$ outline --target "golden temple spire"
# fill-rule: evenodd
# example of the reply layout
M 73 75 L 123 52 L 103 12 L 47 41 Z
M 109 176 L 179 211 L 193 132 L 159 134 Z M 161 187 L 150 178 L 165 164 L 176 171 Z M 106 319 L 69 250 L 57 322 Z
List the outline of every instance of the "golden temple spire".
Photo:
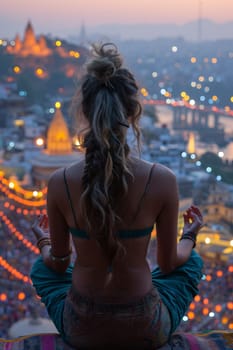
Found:
M 51 155 L 56 155 L 68 154 L 72 153 L 72 143 L 68 127 L 62 113 L 60 109 L 56 109 L 53 119 L 50 124 L 48 131 L 47 138 L 47 146 L 46 153 L 50 154 Z
M 35 35 L 34 30 L 30 21 L 28 21 L 25 31 L 24 35 L 23 44 L 23 45 L 25 49 L 29 49 L 35 47 L 37 45 L 37 41 Z
M 15 46 L 8 46 L 6 51 L 10 53 L 11 54 L 15 54 L 24 57 L 31 55 L 34 56 L 39 56 L 44 57 L 48 56 L 52 54 L 52 50 L 51 49 L 47 47 L 47 43 L 45 37 L 42 36 L 37 40 L 33 27 L 30 21 L 29 20 L 25 29 L 24 36 L 23 40 L 21 41 L 18 35 L 16 36 L 15 41 Z

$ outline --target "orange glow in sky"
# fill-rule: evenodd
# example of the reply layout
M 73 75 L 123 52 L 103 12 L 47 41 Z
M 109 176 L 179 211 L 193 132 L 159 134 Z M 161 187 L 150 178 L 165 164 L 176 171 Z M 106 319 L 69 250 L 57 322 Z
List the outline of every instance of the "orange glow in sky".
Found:
M 190 21 L 197 20 L 201 10 L 201 17 L 213 20 L 217 22 L 221 22 L 233 20 L 233 0 L 152 0 L 53 0 L 39 0 L 35 1 L 21 0 L 14 0 L 10 1 L 4 1 L 1 3 L 0 20 L 0 35 L 10 33 L 11 35 L 24 30 L 26 22 L 30 19 L 34 25 L 40 32 L 47 33 L 71 33 L 80 29 L 80 24 L 84 22 L 86 26 L 91 26 L 108 23 L 171 23 L 182 24 Z

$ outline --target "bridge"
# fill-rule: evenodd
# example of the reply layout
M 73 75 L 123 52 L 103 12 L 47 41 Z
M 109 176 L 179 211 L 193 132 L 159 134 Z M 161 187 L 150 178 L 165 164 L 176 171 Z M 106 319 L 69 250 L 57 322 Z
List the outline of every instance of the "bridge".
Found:
M 231 118 L 233 122 L 233 111 L 229 108 L 222 109 L 215 106 L 211 107 L 206 106 L 202 105 L 192 105 L 186 102 L 182 101 L 176 101 L 168 103 L 163 100 L 146 100 L 142 100 L 144 105 L 160 106 L 163 105 L 171 108 L 173 117 L 172 122 L 172 129 L 177 130 L 198 131 L 201 140 L 205 140 L 207 142 L 216 142 L 220 144 L 225 142 L 225 132 L 221 122 L 221 118 Z
M 145 99 L 141 102 L 145 105 L 164 106 L 171 107 L 173 111 L 173 127 L 176 129 L 187 129 L 191 128 L 192 130 L 196 129 L 212 127 L 217 128 L 217 129 L 221 127 L 220 118 L 223 117 L 228 117 L 233 119 L 233 110 L 229 108 L 224 108 L 226 109 L 215 107 L 217 106 L 210 107 L 202 105 L 197 105 L 193 106 L 186 102 L 182 101 L 176 101 L 169 103 L 163 100 L 152 100 L 154 99 L 147 100 Z
M 156 100 L 152 99 L 148 100 L 145 99 L 142 101 L 143 105 L 152 105 L 157 106 L 162 105 L 170 107 L 173 111 L 173 127 L 176 129 L 188 129 L 197 130 L 201 128 L 207 128 L 212 127 L 217 129 L 221 128 L 220 117 L 227 117 L 233 119 L 233 110 L 228 107 L 224 109 L 216 107 L 217 106 L 210 107 L 202 105 L 192 105 L 187 102 L 182 101 L 174 101 L 169 103 L 163 100 Z

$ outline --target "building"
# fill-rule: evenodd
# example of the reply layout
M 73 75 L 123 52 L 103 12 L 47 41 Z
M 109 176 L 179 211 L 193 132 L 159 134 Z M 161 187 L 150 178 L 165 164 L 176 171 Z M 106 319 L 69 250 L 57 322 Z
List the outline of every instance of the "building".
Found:
M 28 21 L 25 31 L 23 40 L 20 39 L 19 35 L 16 35 L 14 42 L 14 46 L 8 46 L 7 48 L 7 52 L 11 54 L 17 55 L 22 57 L 31 56 L 29 55 L 43 57 L 48 56 L 52 54 L 52 50 L 47 47 L 47 45 L 46 40 L 44 36 L 40 36 L 38 40 L 35 35 L 34 30 L 30 21 Z
M 33 183 L 42 187 L 46 186 L 51 173 L 60 168 L 66 167 L 75 162 L 83 158 L 83 154 L 80 152 L 74 152 L 72 149 L 72 140 L 66 122 L 60 109 L 57 109 L 51 122 L 47 133 L 46 148 L 31 160 L 32 167 L 31 174 Z
M 44 318 L 40 317 L 27 317 L 16 322 L 10 327 L 9 332 L 9 336 L 11 339 L 14 338 L 27 335 L 44 334 L 59 334 L 59 333 L 56 328 L 52 321 L 49 319 Z

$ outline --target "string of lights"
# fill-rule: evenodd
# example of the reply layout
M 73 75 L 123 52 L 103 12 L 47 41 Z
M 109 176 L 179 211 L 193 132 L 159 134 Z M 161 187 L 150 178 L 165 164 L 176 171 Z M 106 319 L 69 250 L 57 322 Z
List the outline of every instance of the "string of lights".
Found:
M 42 191 L 35 191 L 37 190 L 29 191 L 25 190 L 17 183 L 9 180 L 3 177 L 0 177 L 1 182 L 0 183 L 0 191 L 4 194 L 10 199 L 25 206 L 34 207 L 41 207 L 45 206 L 46 202 L 46 200 L 44 197 L 47 191 L 47 188 Z M 19 194 L 23 195 L 25 197 L 21 197 Z
M 8 228 L 11 233 L 20 241 L 21 241 L 23 245 L 34 253 L 37 254 L 39 254 L 39 249 L 34 245 L 27 239 L 25 238 L 23 234 L 19 232 L 13 224 L 1 210 L 0 213 L 0 217 L 5 224 Z
M 6 261 L 1 255 L 0 257 L 0 266 L 1 266 L 17 279 L 20 280 L 21 280 L 26 283 L 32 283 L 30 278 L 29 277 L 25 275 L 20 272 Z
M 44 214 L 46 214 L 46 210 L 45 208 L 41 209 L 32 209 L 30 210 L 26 209 L 22 209 L 20 206 L 13 204 L 13 201 L 7 201 L 3 203 L 4 208 L 5 208 L 11 211 L 11 212 L 15 212 L 17 214 L 26 216 L 28 215 L 32 216 L 36 215 L 36 216 Z

